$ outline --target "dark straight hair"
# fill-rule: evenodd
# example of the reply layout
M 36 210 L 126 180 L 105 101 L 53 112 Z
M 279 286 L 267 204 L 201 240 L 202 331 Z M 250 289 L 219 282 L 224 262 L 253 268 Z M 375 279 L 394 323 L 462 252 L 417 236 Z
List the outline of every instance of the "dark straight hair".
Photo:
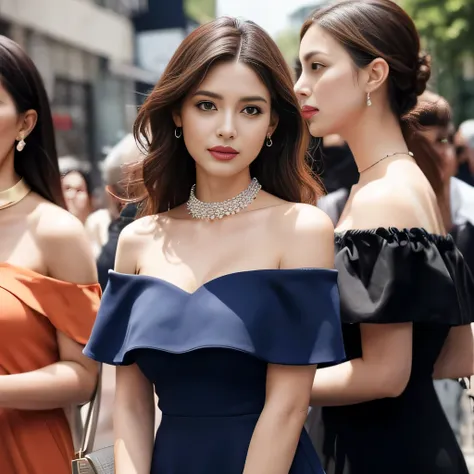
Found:
M 146 189 L 146 196 L 140 207 L 140 215 L 160 213 L 180 205 L 187 201 L 191 187 L 195 182 L 196 176 L 195 163 L 186 148 L 183 140 L 177 140 L 174 135 L 175 127 L 172 117 L 172 111 L 177 109 L 185 98 L 205 77 L 212 66 L 225 61 L 237 60 L 253 70 L 270 91 L 272 109 L 279 115 L 279 124 L 272 137 L 273 144 L 271 148 L 264 146 L 250 168 L 251 174 L 258 179 L 266 191 L 291 202 L 315 203 L 322 192 L 322 187 L 305 159 L 309 138 L 309 134 L 294 93 L 292 75 L 278 47 L 265 31 L 252 22 L 223 17 L 197 28 L 183 41 L 171 59 L 161 78 L 140 110 L 134 128 L 135 137 L 147 152 L 147 156 L 140 167 L 135 185 L 142 179 Z
M 425 90 L 431 74 L 430 57 L 420 51 L 420 39 L 413 21 L 401 7 L 391 0 L 343 0 L 314 12 L 311 18 L 304 23 L 300 34 L 301 40 L 314 23 L 327 32 L 342 45 L 351 57 L 357 68 L 364 68 L 377 58 L 383 58 L 389 65 L 388 87 L 389 99 L 393 113 L 398 117 L 405 140 L 419 166 L 426 176 L 437 195 L 443 189 L 438 163 L 433 159 L 434 149 L 428 141 L 417 134 L 421 126 L 418 120 L 418 114 L 414 114 L 413 110 L 417 104 L 417 99 Z
M 55 142 L 54 130 L 51 111 L 46 91 L 40 75 L 34 63 L 20 46 L 10 39 L 0 35 L 0 82 L 14 101 L 18 115 L 34 109 L 38 116 L 37 122 L 34 128 L 25 140 L 26 146 L 22 152 L 15 151 L 14 161 L 15 171 L 24 179 L 34 192 L 51 202 L 65 208 L 65 204 L 61 186 L 61 181 Z

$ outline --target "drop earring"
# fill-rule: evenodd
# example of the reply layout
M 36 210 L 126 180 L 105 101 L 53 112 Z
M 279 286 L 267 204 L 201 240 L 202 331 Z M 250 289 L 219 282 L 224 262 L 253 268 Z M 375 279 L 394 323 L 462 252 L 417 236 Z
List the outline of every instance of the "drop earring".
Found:
M 26 145 L 26 141 L 25 143 L 23 136 L 20 136 L 20 139 L 17 144 L 16 148 L 18 152 L 22 152 Z
M 175 136 L 177 139 L 181 138 L 182 134 L 182 128 L 178 127 L 176 127 L 174 132 Z
M 273 142 L 271 138 L 271 135 L 268 135 L 266 139 L 266 142 L 265 143 L 267 147 L 271 147 L 273 144 Z
M 372 106 L 371 95 L 370 97 L 370 92 L 368 92 L 367 95 L 367 100 L 366 102 L 368 107 Z

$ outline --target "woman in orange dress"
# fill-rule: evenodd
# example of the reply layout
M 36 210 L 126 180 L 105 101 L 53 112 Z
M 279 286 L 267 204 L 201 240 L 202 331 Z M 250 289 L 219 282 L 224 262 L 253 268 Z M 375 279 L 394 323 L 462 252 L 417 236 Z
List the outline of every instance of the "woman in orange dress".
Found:
M 93 392 L 97 378 L 97 365 L 82 355 L 82 347 L 88 339 L 99 302 L 100 294 L 92 252 L 81 223 L 64 209 L 51 114 L 45 90 L 37 70 L 32 62 L 16 43 L 0 35 L 0 474 L 69 474 L 74 453 L 71 434 L 65 413 L 66 408 L 86 402 Z

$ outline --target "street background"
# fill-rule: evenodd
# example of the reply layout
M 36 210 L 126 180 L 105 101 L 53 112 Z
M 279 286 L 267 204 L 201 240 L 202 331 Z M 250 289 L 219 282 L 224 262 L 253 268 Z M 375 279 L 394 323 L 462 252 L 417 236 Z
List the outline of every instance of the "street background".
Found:
M 42 75 L 51 102 L 59 155 L 64 160 L 71 159 L 91 177 L 91 186 L 98 199 L 103 193 L 101 169 L 104 158 L 117 143 L 130 132 L 138 108 L 160 76 L 179 43 L 200 24 L 222 15 L 230 15 L 253 20 L 269 32 L 276 40 L 289 64 L 294 66 L 297 56 L 300 26 L 313 10 L 326 4 L 325 0 L 0 0 L 0 34 L 10 37 L 21 45 L 33 59 Z M 474 116 L 474 0 L 398 0 L 415 21 L 421 34 L 424 48 L 432 54 L 434 67 L 429 88 L 445 97 L 452 106 L 455 125 Z M 466 457 L 474 474 L 474 443 L 470 439 L 465 447 Z

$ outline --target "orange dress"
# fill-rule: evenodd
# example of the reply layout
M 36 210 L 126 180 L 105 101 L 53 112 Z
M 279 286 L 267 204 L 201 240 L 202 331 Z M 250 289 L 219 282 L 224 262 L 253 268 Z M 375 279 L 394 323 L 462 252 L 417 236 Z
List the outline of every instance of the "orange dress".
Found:
M 82 345 L 87 342 L 96 316 L 101 294 L 99 284 L 79 285 L 50 278 L 28 269 L 18 267 L 5 263 L 0 263 L 0 376 L 33 371 L 57 362 L 59 355 L 56 333 L 57 329 Z M 74 452 L 69 425 L 63 409 L 44 410 L 38 411 L 6 409 L 0 407 L 0 474 L 70 474 Z

